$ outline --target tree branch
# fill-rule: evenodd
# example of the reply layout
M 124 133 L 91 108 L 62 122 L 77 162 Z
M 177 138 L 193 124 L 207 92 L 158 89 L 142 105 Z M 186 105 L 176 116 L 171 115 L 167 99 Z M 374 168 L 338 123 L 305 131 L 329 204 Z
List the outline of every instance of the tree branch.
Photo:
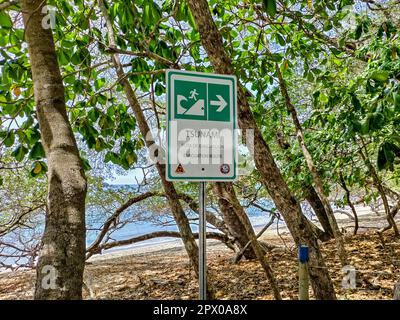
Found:
M 211 212 L 207 210 L 206 211 L 206 221 L 210 223 L 210 224 L 214 226 L 221 231 L 226 234 L 230 233 L 229 232 L 223 220 L 222 220 L 218 218 Z M 199 208 L 198 207 L 198 203 L 190 196 L 186 194 L 181 193 L 180 195 L 179 193 L 179 198 L 185 202 L 186 202 L 190 209 L 195 212 L 198 213 Z
M 171 231 L 158 231 L 139 236 L 124 240 L 109 242 L 111 243 L 106 243 L 99 246 L 92 250 L 87 257 L 87 259 L 94 254 L 100 253 L 104 250 L 113 248 L 115 247 L 124 246 L 151 239 L 156 238 L 162 237 L 166 237 L 181 238 L 181 234 L 179 232 Z M 234 250 L 234 247 L 230 238 L 222 233 L 212 232 L 208 232 L 206 235 L 208 239 L 215 239 L 220 241 L 227 245 L 230 249 Z M 193 236 L 197 239 L 200 235 L 197 233 L 193 233 Z
M 129 199 L 117 209 L 115 211 L 106 221 L 103 226 L 99 234 L 94 242 L 88 247 L 87 252 L 87 259 L 96 252 L 100 246 L 100 244 L 103 240 L 110 228 L 113 223 L 115 224 L 122 212 L 123 212 L 134 204 L 154 196 L 160 195 L 159 193 L 153 192 L 147 192 L 137 196 Z
M 275 214 L 266 225 L 257 233 L 256 237 L 257 239 L 260 238 L 263 233 L 273 224 L 276 217 Z M 234 263 L 238 263 L 244 254 L 244 253 L 251 243 L 251 241 L 248 241 L 248 242 L 238 253 L 234 259 Z M 276 246 L 271 245 L 267 245 L 271 247 L 271 249 L 275 247 Z
M 0 4 L 0 11 L 4 10 L 10 7 L 19 3 L 21 1 L 19 0 L 14 0 L 12 1 L 7 1 Z
M 44 207 L 45 207 L 45 204 L 40 204 L 40 205 L 30 208 L 27 209 L 29 210 L 20 213 L 12 218 L 12 220 L 4 224 L 3 223 L 4 228 L 0 229 L 0 236 L 4 236 L 6 234 L 10 232 L 14 229 L 20 225 L 22 219 L 27 215 L 35 211 Z
M 129 55 L 139 57 L 147 57 L 153 59 L 158 62 L 166 65 L 169 67 L 174 68 L 178 68 L 178 67 L 177 63 L 167 59 L 149 50 L 145 49 L 144 52 L 124 50 L 117 48 L 114 46 L 108 46 L 105 51 L 108 53 L 114 54 L 118 54 Z

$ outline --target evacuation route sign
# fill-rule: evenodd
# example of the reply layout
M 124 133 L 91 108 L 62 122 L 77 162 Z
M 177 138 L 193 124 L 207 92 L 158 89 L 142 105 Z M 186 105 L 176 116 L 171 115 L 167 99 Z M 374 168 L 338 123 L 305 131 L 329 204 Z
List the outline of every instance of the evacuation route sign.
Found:
M 237 147 L 236 129 L 237 125 L 237 116 L 236 77 L 234 76 L 171 70 L 167 70 L 166 74 L 167 84 L 167 147 L 166 179 L 170 181 L 178 180 L 189 181 L 232 181 L 236 179 Z

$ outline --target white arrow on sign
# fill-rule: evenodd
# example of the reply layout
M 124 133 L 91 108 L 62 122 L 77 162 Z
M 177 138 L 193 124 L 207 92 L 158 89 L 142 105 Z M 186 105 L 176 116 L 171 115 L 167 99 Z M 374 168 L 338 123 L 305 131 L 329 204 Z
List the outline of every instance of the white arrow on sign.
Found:
M 214 100 L 209 103 L 214 106 L 219 106 L 219 108 L 215 111 L 219 112 L 222 112 L 228 104 L 223 98 L 222 96 L 218 95 L 216 95 L 218 99 L 218 101 Z

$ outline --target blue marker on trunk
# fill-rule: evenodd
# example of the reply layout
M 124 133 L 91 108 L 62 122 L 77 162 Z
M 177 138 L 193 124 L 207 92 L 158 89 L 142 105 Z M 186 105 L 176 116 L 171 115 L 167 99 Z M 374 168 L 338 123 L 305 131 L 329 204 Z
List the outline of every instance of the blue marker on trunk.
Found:
M 298 254 L 299 260 L 301 263 L 305 263 L 309 261 L 309 250 L 308 246 L 302 245 L 299 248 Z

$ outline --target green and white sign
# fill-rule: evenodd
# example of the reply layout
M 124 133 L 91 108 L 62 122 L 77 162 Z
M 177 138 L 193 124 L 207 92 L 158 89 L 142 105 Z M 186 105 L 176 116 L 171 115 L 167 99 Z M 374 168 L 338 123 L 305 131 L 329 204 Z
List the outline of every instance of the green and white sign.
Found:
M 167 141 L 168 145 L 167 156 L 167 180 L 206 181 L 232 181 L 236 179 L 237 145 L 236 137 L 237 119 L 236 77 L 232 76 L 173 70 L 167 70 L 166 74 L 167 84 Z

